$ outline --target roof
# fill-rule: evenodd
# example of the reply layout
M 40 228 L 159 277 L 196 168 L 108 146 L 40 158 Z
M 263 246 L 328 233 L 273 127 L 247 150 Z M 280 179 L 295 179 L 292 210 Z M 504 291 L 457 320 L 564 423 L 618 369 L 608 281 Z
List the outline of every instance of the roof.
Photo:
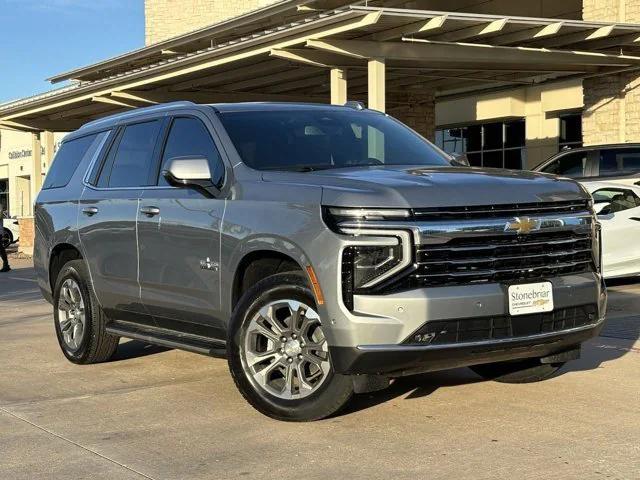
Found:
M 239 103 L 224 103 L 212 104 L 210 105 L 221 113 L 234 112 L 276 111 L 291 111 L 314 110 L 347 110 L 351 111 L 356 110 L 361 111 L 365 110 L 359 110 L 350 106 L 324 104 L 299 102 L 243 102 Z M 372 112 L 372 110 L 365 111 Z
M 526 40 L 531 45 L 562 47 L 590 43 L 597 39 L 606 39 L 594 45 L 600 49 L 625 45 L 629 47 L 634 46 L 640 36 L 638 25 L 545 18 L 465 13 L 394 8 L 383 8 L 388 17 L 444 20 L 437 33 L 438 40 L 457 41 L 473 41 L 495 37 L 501 45 L 508 45 Z M 281 28 L 285 21 L 308 17 L 311 4 L 319 7 L 330 2 L 315 0 L 283 0 L 276 3 L 186 34 L 181 35 L 99 62 L 56 75 L 47 79 L 54 83 L 66 80 L 93 80 L 129 70 L 133 67 L 186 53 L 198 52 L 242 37 L 249 33 L 255 35 L 255 25 L 258 21 L 262 27 L 274 25 L 276 29 Z M 369 7 L 355 4 L 348 7 L 355 10 L 366 11 L 378 11 L 381 7 Z M 400 26 L 402 22 L 389 20 L 389 23 L 396 23 Z M 381 36 L 389 36 L 391 32 Z
M 420 95 L 427 91 L 440 95 L 497 88 L 531 85 L 573 77 L 581 78 L 640 68 L 640 25 L 571 20 L 350 5 L 338 8 L 328 8 L 344 2 L 328 0 L 280 1 L 269 7 L 96 64 L 52 77 L 56 81 L 72 78 L 80 80 L 71 86 L 0 105 L 0 121 L 4 126 L 27 129 L 70 130 L 87 121 L 125 109 L 182 99 L 202 103 L 262 100 L 327 102 L 329 97 L 328 69 L 343 68 L 349 71 L 349 98 L 365 100 L 367 89 L 367 58 L 382 57 L 386 58 L 387 92 Z

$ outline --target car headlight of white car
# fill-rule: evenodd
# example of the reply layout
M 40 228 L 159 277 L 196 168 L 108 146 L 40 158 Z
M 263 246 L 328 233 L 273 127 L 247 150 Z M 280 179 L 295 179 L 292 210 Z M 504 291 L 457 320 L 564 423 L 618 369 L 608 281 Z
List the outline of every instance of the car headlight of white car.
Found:
M 602 270 L 602 253 L 601 228 L 601 224 L 595 221 L 594 226 L 592 248 L 592 255 L 596 271 L 601 272 Z

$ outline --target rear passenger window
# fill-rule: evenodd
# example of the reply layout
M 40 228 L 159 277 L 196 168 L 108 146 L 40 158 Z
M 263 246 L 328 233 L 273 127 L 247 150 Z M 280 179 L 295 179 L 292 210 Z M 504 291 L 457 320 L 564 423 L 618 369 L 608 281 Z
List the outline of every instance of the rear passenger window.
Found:
M 194 156 L 203 156 L 208 160 L 214 185 L 221 187 L 224 180 L 224 168 L 222 160 L 211 136 L 205 125 L 199 120 L 195 118 L 180 117 L 175 119 L 172 124 L 163 153 L 161 171 L 166 170 L 169 166 L 169 161 L 175 157 Z M 161 175 L 158 181 L 159 185 L 168 185 L 168 181 Z
M 134 124 L 126 126 L 119 139 L 112 147 L 98 181 L 98 186 L 115 188 L 122 187 L 132 187 L 147 186 L 152 184 L 151 174 L 155 147 L 161 126 L 160 119 L 148 122 Z
M 101 132 L 103 133 L 90 135 L 72 140 L 64 142 L 56 155 L 43 184 L 43 189 L 61 188 L 67 185 L 77 169 L 79 164 L 85 157 L 94 155 L 100 142 L 107 134 L 107 132 Z
M 640 149 L 626 148 L 624 149 L 614 149 L 601 151 L 599 165 L 599 176 L 629 175 L 640 172 Z
M 569 153 L 559 158 L 543 169 L 542 172 L 576 178 L 577 177 L 584 177 L 587 163 L 587 152 L 584 151 Z

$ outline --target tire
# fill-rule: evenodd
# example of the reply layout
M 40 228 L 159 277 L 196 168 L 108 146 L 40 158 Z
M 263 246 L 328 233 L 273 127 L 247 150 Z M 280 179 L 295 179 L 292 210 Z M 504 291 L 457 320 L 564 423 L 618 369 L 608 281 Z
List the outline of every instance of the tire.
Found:
M 314 297 L 306 279 L 301 273 L 293 272 L 272 275 L 258 282 L 243 295 L 235 308 L 230 322 L 227 355 L 230 372 L 239 391 L 254 408 L 265 415 L 278 420 L 299 422 L 319 420 L 335 413 L 347 403 L 353 394 L 353 383 L 351 377 L 334 373 L 322 327 L 321 319 L 317 315 Z M 261 358 L 261 354 L 267 359 L 251 367 L 251 359 Z M 266 353 L 254 353 L 261 343 Z M 277 319 L 271 324 L 267 317 Z M 295 324 L 302 325 L 296 330 Z M 317 363 L 308 362 L 308 358 Z M 284 344 L 283 338 L 289 339 Z
M 478 365 L 470 367 L 473 372 L 486 379 L 504 383 L 520 384 L 540 382 L 550 378 L 560 370 L 566 362 L 551 364 L 542 364 L 538 358 L 508 362 L 495 363 Z
M 72 260 L 63 266 L 56 280 L 53 294 L 54 300 L 54 324 L 59 344 L 66 358 L 70 361 L 77 364 L 90 364 L 108 361 L 116 352 L 119 341 L 119 337 L 108 334 L 105 330 L 106 318 L 95 297 L 87 268 L 83 260 Z M 79 312 L 73 320 L 69 320 L 70 305 L 69 298 L 76 307 L 72 307 L 74 312 Z M 73 331 L 78 334 L 74 341 L 69 341 Z M 81 328 L 77 327 L 79 323 L 83 324 Z M 75 285 L 77 289 L 71 287 Z M 81 302 L 75 300 L 79 298 Z
M 12 232 L 8 229 L 4 227 L 3 228 L 1 241 L 2 245 L 5 249 L 9 247 L 14 241 Z

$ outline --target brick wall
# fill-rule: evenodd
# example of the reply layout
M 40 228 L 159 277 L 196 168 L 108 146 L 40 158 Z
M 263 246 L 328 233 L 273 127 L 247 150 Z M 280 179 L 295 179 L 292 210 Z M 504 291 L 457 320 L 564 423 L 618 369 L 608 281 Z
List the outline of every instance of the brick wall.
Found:
M 416 94 L 412 93 L 404 94 L 387 94 L 387 113 L 395 117 L 431 141 L 435 141 L 435 98 L 433 94 L 425 93 Z
M 19 217 L 19 249 L 20 253 L 24 253 L 28 255 L 33 255 L 35 233 L 34 224 L 34 217 Z
M 632 73 L 605 76 L 584 80 L 584 99 L 583 130 L 584 142 L 588 145 L 621 142 L 636 142 L 640 141 L 640 81 L 640 74 Z M 583 0 L 583 20 L 636 23 L 640 22 L 640 0 Z
M 145 0 L 145 41 L 147 45 L 198 29 L 273 3 L 278 0 L 191 0 L 187 1 L 179 0 Z

